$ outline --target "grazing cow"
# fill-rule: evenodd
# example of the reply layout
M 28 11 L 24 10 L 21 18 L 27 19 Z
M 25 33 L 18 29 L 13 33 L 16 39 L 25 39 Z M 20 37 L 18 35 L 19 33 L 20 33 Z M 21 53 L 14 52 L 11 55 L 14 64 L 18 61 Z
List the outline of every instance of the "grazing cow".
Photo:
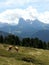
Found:
M 11 44 L 8 48 L 8 50 L 9 52 L 12 48 Z
M 19 49 L 17 46 L 16 47 L 15 45 L 15 49 L 18 53 Z

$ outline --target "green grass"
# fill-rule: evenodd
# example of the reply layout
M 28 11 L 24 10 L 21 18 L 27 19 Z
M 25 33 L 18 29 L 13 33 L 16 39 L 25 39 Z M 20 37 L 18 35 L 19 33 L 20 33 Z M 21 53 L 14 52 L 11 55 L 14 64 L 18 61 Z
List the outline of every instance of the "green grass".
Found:
M 15 49 L 14 50 L 14 46 L 13 49 L 11 51 L 7 51 L 7 49 L 9 45 L 4 44 L 0 44 L 0 65 L 49 65 L 49 50 L 37 49 L 36 48 L 24 47 L 19 46 L 19 52 L 17 53 Z

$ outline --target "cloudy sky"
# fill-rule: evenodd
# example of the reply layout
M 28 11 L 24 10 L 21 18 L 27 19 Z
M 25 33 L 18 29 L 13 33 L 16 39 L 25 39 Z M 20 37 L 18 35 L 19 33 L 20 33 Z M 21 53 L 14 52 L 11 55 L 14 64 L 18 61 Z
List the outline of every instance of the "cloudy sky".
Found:
M 44 23 L 49 24 L 49 0 L 0 0 L 0 22 L 4 23 L 15 24 L 16 23 L 17 25 L 19 18 L 23 17 L 21 18 L 24 18 L 25 20 L 28 19 L 33 20 L 37 19 Z

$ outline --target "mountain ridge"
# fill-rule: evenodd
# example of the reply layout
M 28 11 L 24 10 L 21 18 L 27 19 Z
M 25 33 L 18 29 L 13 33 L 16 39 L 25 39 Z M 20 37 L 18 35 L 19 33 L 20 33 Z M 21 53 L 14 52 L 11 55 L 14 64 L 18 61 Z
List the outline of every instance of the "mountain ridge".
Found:
M 49 35 L 49 24 L 42 23 L 42 22 L 36 19 L 36 20 L 33 21 L 28 19 L 28 20 L 25 20 L 22 18 L 19 19 L 19 23 L 17 25 L 10 25 L 6 23 L 6 24 L 5 23 L 0 23 L 1 26 L 0 26 L 0 31 L 6 32 L 9 33 L 9 32 L 20 37 L 20 38 L 29 37 L 31 38 L 34 37 L 35 33 L 39 32 L 40 31 L 41 32 L 43 30 L 43 31 L 46 31 L 46 33 L 45 32 L 43 33 L 42 34 L 40 33 L 39 34 L 41 34 L 43 36 L 42 34 L 44 34 L 45 33 L 46 34 L 48 30 L 48 35 Z M 47 38 L 48 40 L 45 40 L 45 41 L 48 41 L 49 39 Z M 40 38 L 40 35 L 39 38 Z M 2 25 L 1 24 L 2 24 Z M 43 40 L 44 40 L 44 39 Z

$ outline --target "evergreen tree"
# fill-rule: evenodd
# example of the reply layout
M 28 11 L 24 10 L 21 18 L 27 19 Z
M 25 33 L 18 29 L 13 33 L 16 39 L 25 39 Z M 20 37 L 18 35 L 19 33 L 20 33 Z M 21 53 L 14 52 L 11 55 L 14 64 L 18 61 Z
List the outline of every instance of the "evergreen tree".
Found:
M 35 38 L 33 43 L 33 47 L 36 48 L 38 48 L 39 40 L 38 38 Z
M 5 43 L 16 45 L 19 45 L 20 41 L 18 36 L 11 35 L 7 35 L 9 36 L 5 37 Z
M 46 42 L 43 42 L 43 49 L 47 49 L 47 45 Z
M 3 43 L 4 41 L 4 39 L 2 35 L 0 35 L 0 43 Z
M 34 43 L 34 39 L 32 37 L 31 39 L 30 42 L 31 40 L 30 46 L 33 47 Z
M 24 38 L 22 41 L 22 46 L 30 46 L 30 38 Z
M 40 39 L 39 41 L 38 48 L 43 48 L 43 43 Z
M 48 50 L 49 48 L 49 41 L 47 44 Z

